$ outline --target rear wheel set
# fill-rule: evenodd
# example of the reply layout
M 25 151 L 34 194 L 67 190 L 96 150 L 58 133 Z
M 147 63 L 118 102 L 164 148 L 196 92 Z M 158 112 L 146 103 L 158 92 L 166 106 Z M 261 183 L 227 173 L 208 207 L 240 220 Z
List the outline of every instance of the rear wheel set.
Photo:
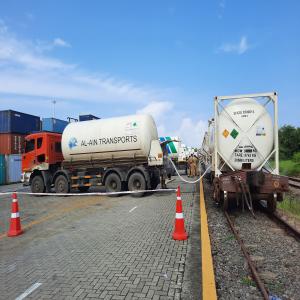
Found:
M 270 213 L 274 213 L 276 211 L 277 203 L 277 194 L 276 194 L 269 196 L 269 198 L 267 200 L 267 211 Z
M 67 178 L 63 175 L 59 175 L 55 180 L 54 185 L 56 194 L 57 193 L 69 193 L 70 189 L 70 185 Z
M 45 191 L 45 187 L 43 177 L 40 175 L 35 176 L 32 180 L 31 185 L 31 192 L 34 193 L 44 193 Z
M 128 181 L 128 190 L 130 191 L 134 191 L 145 190 L 147 185 L 146 182 L 145 177 L 139 172 L 135 172 L 131 174 Z M 133 193 L 132 196 L 135 197 L 140 197 L 144 195 L 144 193 L 142 192 L 140 193 Z

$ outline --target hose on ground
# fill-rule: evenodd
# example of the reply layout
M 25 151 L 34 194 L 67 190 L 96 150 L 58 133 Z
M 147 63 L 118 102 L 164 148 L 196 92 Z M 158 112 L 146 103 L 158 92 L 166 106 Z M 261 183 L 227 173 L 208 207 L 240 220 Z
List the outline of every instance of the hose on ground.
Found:
M 205 171 L 199 178 L 194 181 L 189 181 L 183 178 L 179 173 L 173 161 L 168 157 L 169 160 L 173 166 L 178 176 L 183 182 L 193 184 L 199 182 L 201 180 L 211 167 L 210 165 Z

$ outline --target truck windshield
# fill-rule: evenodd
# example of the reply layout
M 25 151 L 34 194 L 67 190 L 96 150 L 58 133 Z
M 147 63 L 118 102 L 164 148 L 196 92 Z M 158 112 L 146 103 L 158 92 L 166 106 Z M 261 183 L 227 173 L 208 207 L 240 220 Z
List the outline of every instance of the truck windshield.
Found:
M 25 144 L 25 153 L 27 153 L 34 150 L 35 146 L 35 140 L 33 139 L 29 140 L 27 140 Z

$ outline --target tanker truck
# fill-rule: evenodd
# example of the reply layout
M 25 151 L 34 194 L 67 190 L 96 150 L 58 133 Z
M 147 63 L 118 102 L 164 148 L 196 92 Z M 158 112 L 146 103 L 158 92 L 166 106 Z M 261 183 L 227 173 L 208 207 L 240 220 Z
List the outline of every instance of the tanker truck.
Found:
M 81 192 L 85 192 L 92 186 L 105 186 L 106 192 L 118 192 L 127 190 L 131 191 L 153 189 L 159 184 L 163 166 L 163 152 L 158 137 L 156 124 L 150 115 L 133 115 L 129 116 L 70 123 L 66 127 L 62 134 L 50 132 L 40 132 L 28 135 L 25 139 L 25 152 L 22 156 L 22 180 L 25 185 L 30 185 L 32 193 L 39 193 L 50 192 L 52 188 L 58 193 L 68 193 L 72 189 L 77 189 Z

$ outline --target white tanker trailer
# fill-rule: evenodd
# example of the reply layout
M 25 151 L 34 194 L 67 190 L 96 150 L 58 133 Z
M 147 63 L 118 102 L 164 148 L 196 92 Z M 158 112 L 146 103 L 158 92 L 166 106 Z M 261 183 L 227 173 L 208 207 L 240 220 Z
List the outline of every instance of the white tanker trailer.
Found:
M 158 138 L 157 129 L 153 118 L 149 115 L 133 115 L 122 117 L 70 123 L 61 134 L 43 132 L 32 134 L 26 137 L 26 145 L 33 144 L 38 145 L 33 149 L 27 146 L 28 151 L 22 156 L 23 182 L 31 185 L 32 192 L 41 192 L 50 191 L 52 186 L 59 193 L 68 193 L 72 187 L 86 192 L 90 186 L 104 185 L 107 192 L 119 192 L 127 189 L 131 191 L 138 190 L 155 189 L 160 181 L 161 171 L 163 167 L 163 152 Z M 30 164 L 29 157 L 35 156 L 36 163 Z
M 215 116 L 213 124 L 213 133 L 209 137 L 209 143 L 208 147 L 212 156 L 211 163 L 214 179 L 214 198 L 218 203 L 222 203 L 226 210 L 230 199 L 235 199 L 238 204 L 252 209 L 252 201 L 266 200 L 268 208 L 271 212 L 276 209 L 276 200 L 281 201 L 283 197 L 283 192 L 288 191 L 288 179 L 279 176 L 279 160 L 278 137 L 277 110 L 277 93 L 266 93 L 260 94 L 215 97 Z

